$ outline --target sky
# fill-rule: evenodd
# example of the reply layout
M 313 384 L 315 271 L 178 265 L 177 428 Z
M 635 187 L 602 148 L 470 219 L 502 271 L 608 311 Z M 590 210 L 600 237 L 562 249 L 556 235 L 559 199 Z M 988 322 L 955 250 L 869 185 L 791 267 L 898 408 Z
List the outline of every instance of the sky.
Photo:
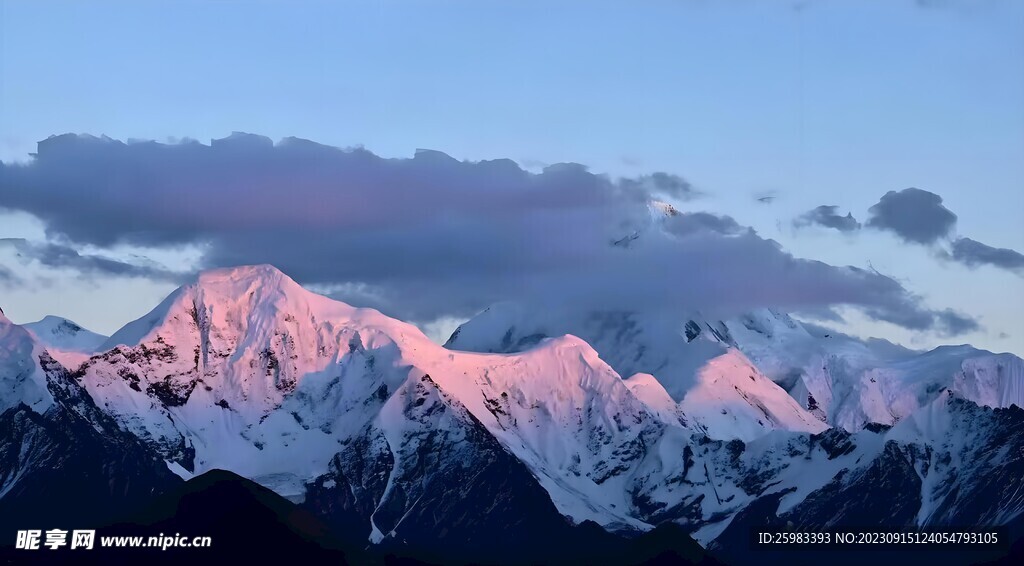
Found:
M 58 313 L 104 334 L 145 313 L 196 268 L 270 261 L 313 288 L 443 330 L 496 300 L 546 301 L 578 307 L 698 309 L 724 315 L 743 308 L 773 306 L 826 319 L 846 331 L 922 348 L 965 341 L 994 351 L 1024 352 L 1024 64 L 1024 4 L 1010 0 L 773 1 L 559 2 L 368 2 L 295 4 L 283 2 L 0 2 L 0 307 L 18 323 Z M 646 213 L 649 200 L 669 201 L 682 214 L 667 220 Z M 90 135 L 57 138 L 34 157 L 38 142 L 65 133 Z M 636 233 L 633 246 L 608 245 Z

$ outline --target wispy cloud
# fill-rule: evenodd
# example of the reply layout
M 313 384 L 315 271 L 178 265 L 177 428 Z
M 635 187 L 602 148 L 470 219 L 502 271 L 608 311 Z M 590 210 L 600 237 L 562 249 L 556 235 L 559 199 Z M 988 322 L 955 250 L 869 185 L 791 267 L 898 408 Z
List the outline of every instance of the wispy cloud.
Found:
M 838 207 L 830 205 L 822 205 L 811 210 L 794 220 L 794 226 L 798 227 L 805 227 L 815 225 L 831 228 L 846 233 L 854 232 L 860 229 L 861 225 L 853 216 L 851 212 L 844 216 L 837 213 Z
M 182 280 L 183 274 L 174 272 L 160 266 L 149 264 L 131 263 L 99 255 L 82 254 L 72 247 L 51 242 L 34 242 L 18 238 L 0 239 L 0 248 L 9 247 L 25 262 L 36 262 L 45 267 L 56 269 L 69 269 L 82 276 L 88 277 L 97 276 L 138 277 L 156 280 L 177 281 Z M 0 280 L 4 279 L 4 272 L 11 273 L 9 268 L 0 266 Z
M 1024 254 L 1011 249 L 993 247 L 969 238 L 959 238 L 953 242 L 948 258 L 973 268 L 985 265 L 991 266 L 1015 272 L 1024 275 Z

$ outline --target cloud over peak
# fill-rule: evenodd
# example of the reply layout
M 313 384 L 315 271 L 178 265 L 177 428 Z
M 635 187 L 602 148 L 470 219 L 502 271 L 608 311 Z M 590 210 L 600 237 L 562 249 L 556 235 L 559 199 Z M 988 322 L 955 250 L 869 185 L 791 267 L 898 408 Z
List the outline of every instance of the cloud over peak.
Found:
M 262 136 L 237 133 L 207 145 L 192 141 L 168 144 L 67 135 L 41 142 L 36 159 L 24 164 L 0 164 L 0 207 L 28 212 L 41 219 L 53 241 L 102 249 L 118 244 L 158 247 L 203 244 L 202 268 L 270 262 L 303 283 L 333 289 L 338 298 L 375 307 L 408 320 L 427 321 L 446 316 L 468 316 L 499 300 L 547 302 L 552 308 L 679 311 L 696 309 L 726 314 L 762 306 L 792 309 L 852 305 L 874 318 L 917 330 L 951 331 L 970 327 L 931 308 L 893 279 L 879 273 L 798 258 L 729 217 L 694 210 L 652 215 L 651 201 L 689 202 L 700 194 L 680 176 L 659 172 L 627 179 L 613 179 L 576 164 L 552 164 L 539 173 L 525 171 L 510 159 L 464 162 L 437 151 L 419 150 L 410 158 L 384 159 L 364 149 L 345 150 L 291 137 L 276 143 Z M 33 248 L 39 260 L 109 271 L 140 269 L 103 262 L 104 258 L 69 254 L 60 249 Z

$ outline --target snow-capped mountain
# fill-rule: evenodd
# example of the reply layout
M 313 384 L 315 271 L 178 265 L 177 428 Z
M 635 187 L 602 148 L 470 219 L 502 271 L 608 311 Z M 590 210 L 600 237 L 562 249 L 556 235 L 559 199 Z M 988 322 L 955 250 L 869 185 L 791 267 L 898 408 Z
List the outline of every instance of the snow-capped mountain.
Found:
M 1024 405 L 1024 360 L 1011 354 L 995 354 L 968 346 L 944 346 L 925 352 L 907 350 L 882 341 L 865 341 L 797 322 L 788 316 L 768 309 L 762 309 L 723 323 L 733 341 L 766 375 L 788 388 L 792 396 L 830 424 L 851 431 L 859 430 L 869 423 L 892 425 L 932 402 L 945 390 L 953 390 L 959 397 L 987 407 L 1000 408 Z
M 677 319 L 660 314 L 628 313 L 592 313 L 574 316 L 504 303 L 492 306 L 458 328 L 446 344 L 449 348 L 491 352 L 514 352 L 548 336 L 571 333 L 586 339 L 620 374 L 649 373 L 662 384 L 683 411 L 706 427 L 713 438 L 751 440 L 771 430 L 803 430 L 817 433 L 831 425 L 854 432 L 871 423 L 891 425 L 929 404 L 948 388 L 963 398 L 993 408 L 1024 406 L 1024 360 L 1011 354 L 996 354 L 966 346 L 944 346 L 928 352 L 908 350 L 883 341 L 866 341 L 798 322 L 787 315 L 765 308 L 726 320 Z
M 26 330 L 13 323 L 0 312 L 0 413 L 22 405 L 38 413 L 43 413 L 53 405 L 53 398 L 48 389 L 47 381 L 48 377 L 39 360 L 44 354 L 44 350 Z
M 93 353 L 106 341 L 108 337 L 91 331 L 68 319 L 51 315 L 35 322 L 22 325 L 43 345 L 49 350 L 55 349 L 72 352 Z
M 205 272 L 195 282 L 178 289 L 149 314 L 117 331 L 102 348 L 103 352 L 84 363 L 75 373 L 91 395 L 128 429 L 149 442 L 185 470 L 197 473 L 215 468 L 232 470 L 298 498 L 306 481 L 325 472 L 341 441 L 353 434 L 375 416 L 384 402 L 411 374 L 410 364 L 402 364 L 402 349 L 413 351 L 430 345 L 428 339 L 415 327 L 389 319 L 374 311 L 354 308 L 308 292 L 274 268 L 264 266 Z
M 540 316 L 513 305 L 498 305 L 459 328 L 444 348 L 410 324 L 308 292 L 272 266 L 255 266 L 208 271 L 174 292 L 149 314 L 125 326 L 68 373 L 25 328 L 0 323 L 0 418 L 62 431 L 46 453 L 73 453 L 76 458 L 44 460 L 54 470 L 88 468 L 69 440 L 81 436 L 112 473 L 152 492 L 168 482 L 168 469 L 185 478 L 218 468 L 232 471 L 276 490 L 364 543 L 413 549 L 425 555 L 452 547 L 473 558 L 549 536 L 570 537 L 567 525 L 593 521 L 612 531 L 644 531 L 665 523 L 680 525 L 704 545 L 723 547 L 753 524 L 882 525 L 1003 524 L 1021 516 L 1022 419 L 1020 359 L 957 346 L 923 354 L 829 335 L 770 310 L 719 322 L 617 313 L 582 317 Z M 15 454 L 42 434 L 19 434 L 20 424 L 5 426 L 0 454 Z M 6 485 L 48 475 L 37 465 L 0 471 Z M 106 454 L 130 454 L 135 467 L 110 466 Z M 1 506 L 17 491 L 4 488 Z
M 100 346 L 106 341 L 107 337 L 84 328 L 71 320 L 51 315 L 45 317 L 39 321 L 21 325 L 45 348 L 51 357 L 66 367 L 75 367 L 79 365 L 99 350 Z
M 24 328 L 15 325 L 0 313 L 0 473 L 0 525 L 4 530 L 49 527 L 69 521 L 94 521 L 112 518 L 179 482 L 158 457 L 134 436 L 126 432 L 92 402 L 91 398 Z
M 777 384 L 768 378 L 733 344 L 723 323 L 712 324 L 690 320 L 683 324 L 660 313 L 598 312 L 576 317 L 564 312 L 547 312 L 509 303 L 502 303 L 489 308 L 457 329 L 445 345 L 448 349 L 487 352 L 519 352 L 548 337 L 569 334 L 579 336 L 588 343 L 621 375 L 652 374 L 683 412 L 715 438 L 750 440 L 773 430 L 823 431 L 828 426 L 810 413 Z
M 562 312 L 552 316 L 505 303 L 490 308 L 457 329 L 446 347 L 512 353 L 560 332 L 571 331 L 588 340 L 621 373 L 640 371 L 624 382 L 664 423 L 678 418 L 698 425 L 690 428 L 707 432 L 708 440 L 693 434 L 670 451 L 685 454 L 684 462 L 662 462 L 661 468 L 676 472 L 634 486 L 632 512 L 650 524 L 669 519 L 690 526 L 701 543 L 745 547 L 749 526 L 779 521 L 818 527 L 873 524 L 929 526 L 959 524 L 1003 524 L 1024 512 L 1013 477 L 1024 447 L 1016 434 L 1001 430 L 1024 417 L 1018 389 L 1024 384 L 1020 358 L 1007 354 L 998 355 L 961 346 L 916 353 L 887 343 L 863 341 L 800 323 L 788 316 L 766 309 L 725 321 L 688 320 L 674 324 L 661 317 L 619 313 L 592 314 L 575 319 Z M 771 428 L 760 426 L 755 408 L 800 418 L 790 421 L 774 418 Z M 895 516 L 888 504 L 894 501 L 907 510 Z M 921 434 L 909 434 L 919 423 L 930 423 Z M 726 404 L 730 392 L 745 402 Z M 998 481 L 982 479 L 994 474 Z
M 399 440 L 404 407 L 392 397 L 426 375 L 454 411 L 470 415 L 535 475 L 561 511 L 579 521 L 590 519 L 606 525 L 647 526 L 627 511 L 633 469 L 646 457 L 645 448 L 658 443 L 670 427 L 686 434 L 681 420 L 666 423 L 633 394 L 622 379 L 584 341 L 568 336 L 546 340 L 519 354 L 456 353 L 434 344 L 415 327 L 366 309 L 359 309 L 310 293 L 272 267 L 262 266 L 207 272 L 171 295 L 153 312 L 111 336 L 101 353 L 77 368 L 75 375 L 94 399 L 125 427 L 160 451 L 186 475 L 216 468 L 229 469 L 301 500 L 307 483 L 326 473 L 335 455 L 369 426 L 379 429 L 394 456 L 403 447 Z
M 948 390 L 922 409 L 893 427 L 874 427 L 852 434 L 836 428 L 819 437 L 768 437 L 748 447 L 739 467 L 748 478 L 752 500 L 726 521 L 697 534 L 709 547 L 721 551 L 723 558 L 741 560 L 751 527 L 792 526 L 819 530 L 837 526 L 868 525 L 934 527 L 991 526 L 1019 522 L 1024 510 L 1024 495 L 1019 482 L 1024 469 L 1024 411 L 1018 407 L 994 409 L 961 399 Z M 955 561 L 972 562 L 969 557 L 956 557 Z M 955 557 L 945 556 L 941 559 L 947 563 Z

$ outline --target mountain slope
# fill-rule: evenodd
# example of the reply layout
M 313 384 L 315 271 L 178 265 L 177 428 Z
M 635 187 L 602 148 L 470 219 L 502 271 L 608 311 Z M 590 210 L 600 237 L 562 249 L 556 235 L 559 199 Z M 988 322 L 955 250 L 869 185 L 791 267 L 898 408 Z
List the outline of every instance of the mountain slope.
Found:
M 499 556 L 538 560 L 550 557 L 555 542 L 570 535 L 570 526 L 526 467 L 506 451 L 462 405 L 438 387 L 429 375 L 404 383 L 386 403 L 379 416 L 337 454 L 328 473 L 311 482 L 305 504 L 356 541 L 372 541 L 387 551 L 450 562 L 489 560 Z
M 1 529 L 50 528 L 75 522 L 81 524 L 107 519 L 141 504 L 150 497 L 180 482 L 159 458 L 132 435 L 121 430 L 111 418 L 97 407 L 90 397 L 26 330 L 13 324 L 0 313 L 0 378 L 3 384 L 0 413 L 0 525 Z
M 38 360 L 45 354 L 45 350 L 27 331 L 11 322 L 0 311 L 0 412 L 23 405 L 38 413 L 44 412 L 55 403 L 48 389 L 48 375 Z
M 980 406 L 948 392 L 891 429 L 877 428 L 852 434 L 836 429 L 812 443 L 809 450 L 801 440 L 792 438 L 761 454 L 758 465 L 747 468 L 762 491 L 714 534 L 706 539 L 710 548 L 722 551 L 725 558 L 742 562 L 754 558 L 746 552 L 751 526 L 790 526 L 819 531 L 839 526 L 946 527 L 1012 525 L 1024 518 L 1024 492 L 1021 488 L 1021 475 L 1024 471 L 1024 410 L 1017 407 L 994 409 Z M 985 552 L 933 556 L 944 562 L 966 564 L 987 556 Z M 779 447 L 793 455 L 788 464 Z

